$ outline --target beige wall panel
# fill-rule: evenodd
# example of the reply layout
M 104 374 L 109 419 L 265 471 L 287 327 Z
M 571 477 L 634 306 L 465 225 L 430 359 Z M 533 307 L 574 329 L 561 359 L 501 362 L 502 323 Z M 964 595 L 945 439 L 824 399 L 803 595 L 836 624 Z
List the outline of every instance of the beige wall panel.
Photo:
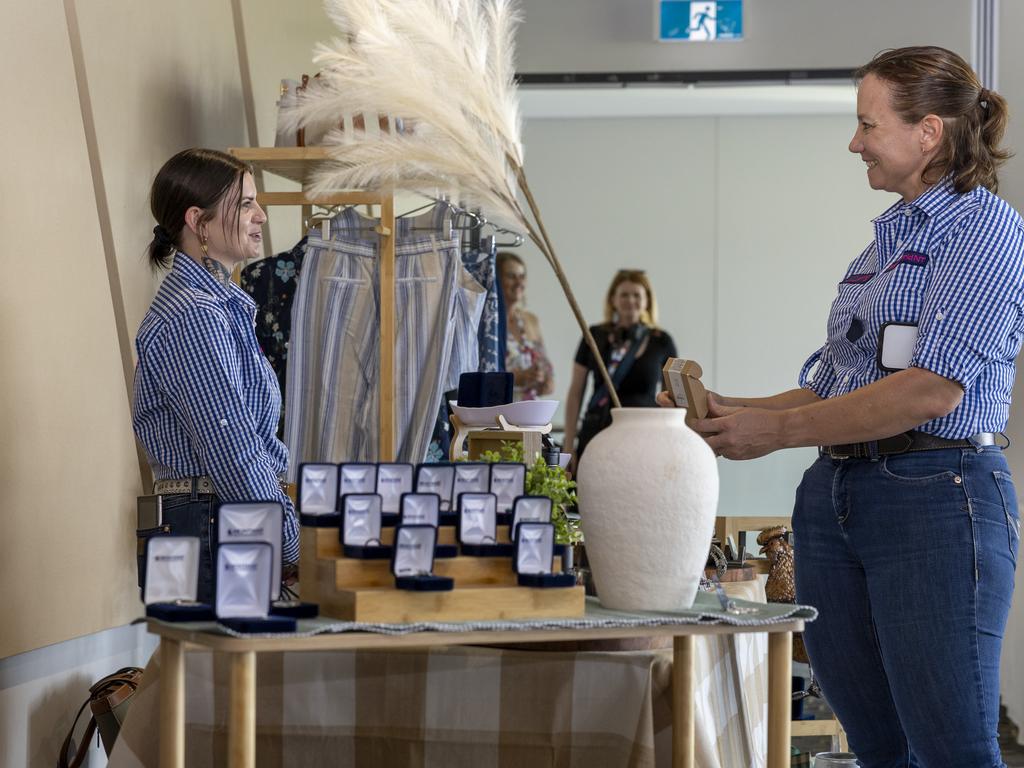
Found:
M 5 94 L 16 94 L 21 118 L 5 121 L 5 170 L 0 176 L 0 250 L 7 279 L 0 282 L 0 343 L 5 363 L 0 368 L 0 487 L 4 488 L 0 532 L 0 583 L 5 584 L 6 620 L 0 633 L 0 657 L 127 622 L 140 612 L 134 585 L 132 509 L 138 474 L 119 350 L 63 8 L 59 0 L 42 0 L 33 4 L 6 5 L 3 15 L 4 45 L 0 47 L 0 87 Z M 26 87 L 27 77 L 41 86 Z
M 322 0 L 298 0 L 285 4 L 275 0 L 233 0 L 242 6 L 256 118 L 258 143 L 262 146 L 274 146 L 276 132 L 277 104 L 281 79 L 298 79 L 303 73 L 313 75 L 317 70 L 312 61 L 315 43 L 332 39 L 338 31 L 324 13 Z M 276 252 L 289 249 L 301 236 L 301 218 L 298 208 L 286 206 L 269 209 L 271 241 Z M 264 174 L 264 188 L 269 191 L 297 190 L 298 185 L 270 174 Z
M 890 205 L 894 197 L 869 190 L 860 159 L 846 150 L 855 122 L 852 111 L 850 117 L 822 116 L 721 118 L 718 155 L 718 229 L 717 376 L 708 378 L 709 387 L 729 396 L 765 396 L 797 387 L 797 376 L 806 357 L 824 343 L 826 318 L 839 280 L 851 260 L 865 247 L 872 235 L 870 219 Z M 720 515 L 791 515 L 795 488 L 814 455 L 814 449 L 779 451 L 754 461 L 736 462 L 720 459 Z
M 1017 32 L 1024 27 L 1024 3 L 1004 2 L 999 5 L 1001 36 L 998 65 L 999 79 L 998 90 L 1009 102 L 1010 120 L 1004 144 L 1017 153 L 1003 168 L 1000 174 L 1000 194 L 1020 211 L 1024 209 L 1024 48 L 1016 42 Z M 1010 719 L 1017 724 L 1024 723 L 1024 568 L 1018 567 L 1015 593 L 1004 640 L 1001 668 L 1002 702 Z M 1006 431 L 1011 441 L 1006 455 L 1017 484 L 1018 494 L 1024 497 L 1024 420 L 1024 373 L 1018 356 L 1017 375 L 1012 400 L 1010 420 Z M 1017 739 L 1024 744 L 1024 729 Z
M 659 323 L 672 334 L 680 353 L 701 361 L 706 373 L 713 375 L 713 282 L 715 239 L 715 118 L 645 118 L 572 120 L 538 119 L 525 121 L 523 136 L 527 175 L 554 244 L 588 324 L 602 323 L 605 291 L 618 268 L 646 269 L 659 303 Z M 529 264 L 528 308 L 538 315 L 555 372 L 556 390 L 552 397 L 565 401 L 570 382 L 574 356 L 582 335 L 554 275 L 539 251 L 530 243 L 517 250 Z
M 174 153 L 189 146 L 205 146 L 217 149 L 248 144 L 238 57 L 230 0 L 179 0 L 173 3 L 153 3 L 134 0 L 105 0 L 76 3 L 100 158 L 110 212 L 110 222 L 124 296 L 127 328 L 132 341 L 154 292 L 156 280 L 145 259 L 145 248 L 152 237 L 153 224 L 148 205 L 149 187 L 158 168 Z

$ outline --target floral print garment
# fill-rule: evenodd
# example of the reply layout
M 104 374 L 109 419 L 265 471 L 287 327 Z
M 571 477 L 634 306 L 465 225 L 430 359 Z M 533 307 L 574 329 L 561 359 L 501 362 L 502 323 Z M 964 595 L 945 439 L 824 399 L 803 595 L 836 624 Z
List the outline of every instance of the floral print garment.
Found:
M 277 375 L 282 395 L 285 391 L 288 352 L 291 330 L 291 318 L 292 306 L 305 252 L 306 237 L 288 251 L 250 264 L 241 271 L 240 285 L 256 302 L 255 334 L 264 354 Z M 280 424 L 283 425 L 284 416 L 283 407 Z

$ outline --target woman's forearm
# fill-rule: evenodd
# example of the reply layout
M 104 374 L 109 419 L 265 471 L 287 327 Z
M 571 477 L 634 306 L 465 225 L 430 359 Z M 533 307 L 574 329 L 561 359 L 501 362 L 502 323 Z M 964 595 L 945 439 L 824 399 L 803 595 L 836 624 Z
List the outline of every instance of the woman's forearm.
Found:
M 732 459 L 756 458 L 783 448 L 854 443 L 878 440 L 910 430 L 951 412 L 962 399 L 963 391 L 958 383 L 923 369 L 911 368 L 893 374 L 842 396 L 814 401 L 786 409 L 774 410 L 768 408 L 724 406 L 710 418 L 694 421 L 693 428 L 702 434 L 716 453 Z
M 821 398 L 811 390 L 806 388 L 798 388 L 767 397 L 751 398 L 728 397 L 713 393 L 715 398 L 720 404 L 733 407 L 748 407 L 763 408 L 769 410 L 784 410 L 798 407 L 819 401 Z

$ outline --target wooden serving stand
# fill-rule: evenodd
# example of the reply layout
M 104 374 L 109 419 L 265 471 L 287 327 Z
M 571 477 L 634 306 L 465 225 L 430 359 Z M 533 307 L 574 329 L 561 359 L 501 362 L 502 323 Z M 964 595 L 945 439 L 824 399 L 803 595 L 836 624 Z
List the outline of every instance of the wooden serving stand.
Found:
M 320 604 L 321 615 L 343 620 L 380 623 L 404 623 L 424 621 L 454 621 L 576 617 L 584 615 L 585 594 L 583 586 L 543 589 L 518 586 L 510 557 L 459 557 L 434 560 L 434 574 L 455 579 L 455 589 L 445 592 L 415 592 L 396 589 L 388 560 L 366 560 L 343 557 L 337 528 L 302 526 L 300 537 L 300 572 L 302 576 L 302 599 Z M 454 526 L 439 526 L 437 544 L 455 545 L 456 539 Z M 395 529 L 386 527 L 382 531 L 382 544 L 392 544 Z M 510 543 L 508 526 L 499 526 L 499 543 Z M 556 557 L 553 566 L 557 571 L 560 558 Z
M 520 426 L 510 424 L 501 413 L 495 417 L 496 427 L 467 426 L 454 412 L 450 417 L 454 433 L 450 446 L 449 459 L 454 462 L 463 457 L 462 444 L 467 441 L 467 451 L 465 455 L 471 460 L 477 460 L 486 452 L 500 450 L 504 442 L 522 443 L 524 464 L 531 465 L 542 452 L 542 436 L 549 433 L 553 429 L 550 423 L 540 426 Z

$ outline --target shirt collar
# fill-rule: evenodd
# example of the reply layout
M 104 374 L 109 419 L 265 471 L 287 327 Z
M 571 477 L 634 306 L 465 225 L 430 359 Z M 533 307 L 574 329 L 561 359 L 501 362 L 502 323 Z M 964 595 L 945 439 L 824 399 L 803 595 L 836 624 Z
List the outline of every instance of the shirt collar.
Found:
M 951 176 L 947 175 L 911 202 L 899 201 L 873 220 L 874 223 L 887 223 L 899 216 L 904 216 L 921 213 L 930 218 L 936 215 L 959 197 L 953 188 Z
M 255 307 L 255 303 L 252 298 L 232 282 L 227 285 L 222 284 L 207 271 L 205 267 L 194 260 L 182 251 L 176 251 L 171 271 L 176 274 L 189 286 L 203 291 L 212 295 L 221 301 L 240 300 L 245 304 Z

